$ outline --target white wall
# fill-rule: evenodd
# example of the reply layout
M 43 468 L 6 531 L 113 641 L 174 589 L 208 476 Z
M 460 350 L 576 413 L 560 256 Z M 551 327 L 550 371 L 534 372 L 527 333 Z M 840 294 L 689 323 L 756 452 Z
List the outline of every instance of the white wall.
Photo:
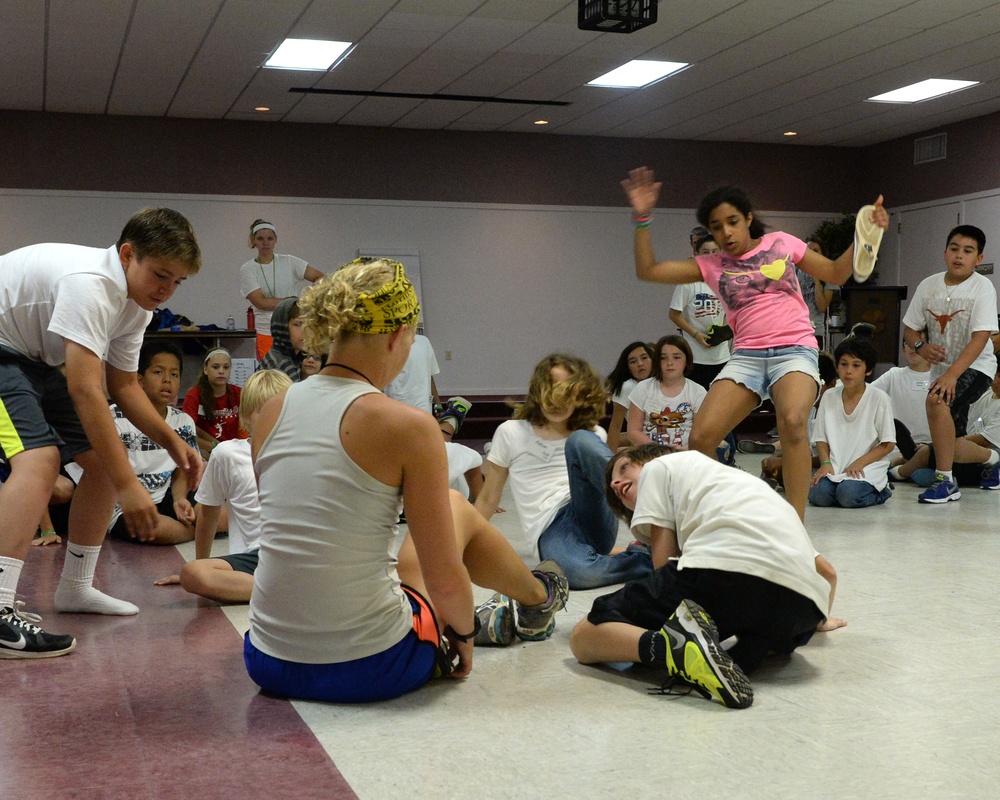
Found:
M 634 275 L 630 218 L 626 208 L 560 207 L 209 196 L 0 190 L 0 253 L 39 241 L 62 241 L 105 247 L 114 244 L 126 219 L 139 207 L 164 204 L 187 214 L 199 236 L 204 258 L 203 271 L 180 288 L 168 306 L 198 323 L 223 325 L 231 313 L 242 328 L 248 303 L 239 294 L 238 267 L 254 254 L 246 244 L 250 221 L 261 216 L 278 227 L 278 250 L 300 256 L 325 273 L 355 258 L 358 249 L 403 251 L 419 253 L 427 333 L 435 348 L 442 371 L 437 383 L 442 393 L 522 393 L 534 363 L 550 351 L 567 350 L 588 358 L 602 375 L 611 369 L 621 348 L 633 339 L 653 340 L 675 330 L 666 318 L 673 287 L 642 283 Z M 653 236 L 660 258 L 682 258 L 688 256 L 688 232 L 695 223 L 693 210 L 657 211 Z M 823 220 L 840 214 L 759 213 L 769 227 L 805 237 Z

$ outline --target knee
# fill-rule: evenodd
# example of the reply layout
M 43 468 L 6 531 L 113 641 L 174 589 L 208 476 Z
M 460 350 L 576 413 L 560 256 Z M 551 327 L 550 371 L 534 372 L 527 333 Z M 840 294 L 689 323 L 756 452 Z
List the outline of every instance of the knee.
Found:
M 808 494 L 808 504 L 819 507 L 828 507 L 834 505 L 835 497 L 828 487 L 821 482 L 811 488 Z
M 577 430 L 572 432 L 566 441 L 565 450 L 567 456 L 573 455 L 579 457 L 592 457 L 597 456 L 606 460 L 610 455 L 610 451 L 607 446 L 593 431 L 585 430 Z
M 208 579 L 211 569 L 208 564 L 208 559 L 199 559 L 199 560 L 188 562 L 181 570 L 179 577 L 181 585 L 186 591 L 193 594 L 202 595 L 205 593 L 208 583 Z
M 871 492 L 849 486 L 845 486 L 846 481 L 837 489 L 837 504 L 844 508 L 859 508 L 866 507 L 873 504 L 873 498 Z
M 55 481 L 52 494 L 50 500 L 50 505 L 58 505 L 67 503 L 71 500 L 76 487 L 70 479 L 62 475 L 58 475 Z
M 570 645 L 571 651 L 576 659 L 581 663 L 591 663 L 592 659 L 590 653 L 590 642 L 593 635 L 596 630 L 596 626 L 589 622 L 585 617 L 578 622 L 574 627 L 570 635 Z
M 807 441 L 808 437 L 808 410 L 793 409 L 783 411 L 777 418 L 778 427 L 783 447 Z
M 704 453 L 707 455 L 714 456 L 718 443 L 718 439 L 711 430 L 698 426 L 697 417 L 693 428 L 690 434 L 688 443 L 689 449 Z

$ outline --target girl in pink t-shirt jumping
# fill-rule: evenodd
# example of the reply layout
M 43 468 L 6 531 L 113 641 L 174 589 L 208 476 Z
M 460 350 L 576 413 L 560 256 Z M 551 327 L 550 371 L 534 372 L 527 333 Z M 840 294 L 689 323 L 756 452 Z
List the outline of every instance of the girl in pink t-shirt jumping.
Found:
M 853 245 L 834 262 L 811 250 L 800 239 L 782 232 L 765 233 L 763 223 L 755 217 L 748 196 L 736 186 L 723 186 L 707 195 L 698 206 L 697 219 L 712 235 L 722 252 L 677 261 L 656 261 L 650 238 L 651 215 L 661 188 L 652 171 L 644 167 L 633 170 L 622 184 L 632 206 L 635 229 L 636 275 L 643 280 L 673 284 L 705 281 L 722 301 L 735 335 L 732 358 L 712 384 L 693 425 L 688 446 L 713 457 L 718 442 L 768 396 L 774 403 L 782 451 L 786 498 L 803 518 L 810 481 L 811 457 L 806 424 L 818 390 L 817 343 L 795 273 L 795 266 L 825 283 L 843 284 L 852 273 Z M 871 220 L 880 227 L 888 228 L 888 217 L 879 195 Z

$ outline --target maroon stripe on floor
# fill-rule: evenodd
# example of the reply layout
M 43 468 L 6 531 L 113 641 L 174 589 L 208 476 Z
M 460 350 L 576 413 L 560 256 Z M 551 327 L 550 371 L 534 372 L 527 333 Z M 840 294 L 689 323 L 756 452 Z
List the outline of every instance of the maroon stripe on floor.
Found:
M 19 599 L 26 600 L 26 609 L 43 615 L 43 628 L 54 633 L 70 633 L 77 638 L 77 650 L 66 657 L 31 661 L 0 660 L 0 797 L 46 800 L 61 798 L 262 798 L 287 797 L 338 800 L 357 797 L 289 702 L 262 695 L 245 673 L 241 637 L 216 604 L 197 600 L 179 587 L 154 587 L 153 580 L 178 571 L 184 562 L 174 547 L 155 547 L 115 541 L 106 543 L 98 566 L 97 587 L 137 604 L 141 613 L 133 617 L 55 614 L 52 601 L 66 547 L 31 548 L 19 583 Z

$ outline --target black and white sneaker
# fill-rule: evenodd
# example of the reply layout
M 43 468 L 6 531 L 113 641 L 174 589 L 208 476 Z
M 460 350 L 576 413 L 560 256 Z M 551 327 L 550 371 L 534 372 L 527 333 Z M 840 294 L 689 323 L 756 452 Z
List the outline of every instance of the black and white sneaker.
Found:
M 34 623 L 41 622 L 41 617 L 22 611 L 23 602 L 16 601 L 13 607 L 0 608 L 0 659 L 31 659 L 56 657 L 68 654 L 75 649 L 76 641 L 74 637 L 67 635 L 55 635 L 47 633 Z

